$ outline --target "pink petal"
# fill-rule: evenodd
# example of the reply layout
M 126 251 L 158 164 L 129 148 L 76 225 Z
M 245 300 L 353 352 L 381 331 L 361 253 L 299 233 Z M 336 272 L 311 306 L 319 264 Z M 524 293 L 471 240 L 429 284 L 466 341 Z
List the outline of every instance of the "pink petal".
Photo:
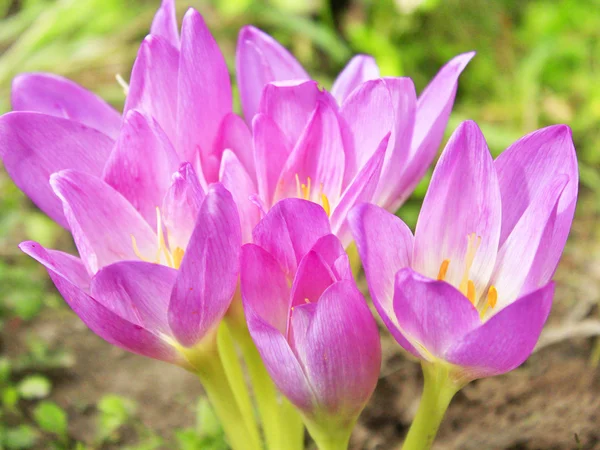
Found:
M 320 298 L 324 291 L 336 281 L 336 276 L 322 258 L 315 251 L 309 251 L 301 260 L 298 266 L 297 272 L 293 282 L 291 295 L 292 299 L 292 307 L 296 307 L 308 303 L 316 302 Z
M 130 85 L 124 109 L 125 114 L 130 110 L 138 110 L 155 119 L 174 145 L 177 141 L 177 117 L 179 52 L 171 43 L 161 36 L 150 35 L 145 38 L 140 47 L 130 78 Z
M 396 216 L 375 205 L 364 203 L 351 210 L 348 217 L 348 222 L 359 252 L 373 303 L 385 324 L 395 338 L 403 347 L 416 356 L 420 355 L 399 331 L 393 305 L 395 275 L 402 268 L 410 267 L 413 249 L 413 236 L 407 225 Z
M 330 204 L 334 205 L 338 202 L 341 192 L 344 175 L 344 145 L 337 114 L 326 102 L 319 102 L 308 124 L 282 170 L 275 194 L 275 200 L 287 197 L 294 197 L 298 195 L 298 183 L 308 184 L 310 179 L 311 187 L 308 199 L 320 203 L 322 194 L 326 195 Z
M 170 44 L 178 49 L 180 44 L 179 39 L 179 34 L 176 13 L 175 0 L 162 0 L 160 8 L 157 10 L 152 23 L 150 33 L 156 36 L 160 36 L 167 40 Z
M 458 78 L 475 53 L 471 52 L 457 56 L 448 62 L 438 73 L 421 94 L 418 99 L 414 130 L 407 167 L 403 175 L 403 182 L 398 188 L 399 192 L 412 192 L 426 172 L 434 158 L 441 143 L 457 90 Z
M 199 153 L 202 163 L 210 157 L 222 118 L 231 112 L 232 104 L 231 86 L 227 66 L 216 42 L 210 33 L 202 17 L 197 11 L 190 9 L 184 16 L 181 35 L 181 48 L 179 64 L 177 116 L 178 118 L 178 148 L 184 161 L 193 162 Z
M 330 234 L 320 238 L 311 249 L 311 252 L 316 253 L 323 262 L 329 269 L 333 275 L 336 281 L 347 280 L 354 280 L 348 256 L 339 239 L 334 234 Z
M 84 264 L 90 273 L 95 273 L 104 266 L 123 260 L 139 260 L 132 244 L 132 235 L 135 239 L 142 255 L 152 261 L 156 256 L 157 244 L 156 235 L 142 217 L 128 201 L 110 186 L 98 178 L 73 170 L 65 170 L 52 175 L 50 182 L 55 193 L 62 201 L 65 214 L 78 250 Z
M 501 220 L 501 210 L 500 193 L 496 174 L 491 156 L 482 133 L 474 122 L 463 122 L 451 137 L 436 167 L 418 219 L 415 235 L 415 243 L 412 268 L 430 278 L 437 278 L 441 265 L 446 260 L 450 260 L 445 280 L 456 287 L 461 284 L 466 267 L 466 258 L 470 234 L 475 234 L 472 244 L 477 248 L 473 262 L 467 277 L 474 282 L 476 293 L 480 295 L 487 286 L 496 258 Z
M 200 210 L 205 194 L 193 169 L 191 164 L 185 163 L 180 168 L 172 177 L 172 183 L 164 197 L 162 205 L 162 216 L 164 221 L 164 225 L 167 230 L 169 243 L 172 250 L 177 248 L 186 249 L 190 238 L 196 224 L 196 219 Z
M 242 231 L 242 242 L 246 243 L 252 241 L 252 231 L 255 225 L 259 222 L 261 211 L 250 198 L 258 193 L 251 178 L 235 154 L 229 150 L 225 150 L 222 158 L 219 179 L 223 186 L 230 191 L 237 206 L 240 216 Z
M 121 121 L 120 114 L 97 95 L 85 89 L 72 81 L 57 75 L 45 73 L 30 73 L 17 75 L 12 82 L 11 100 L 13 111 L 31 111 L 72 120 L 93 128 L 114 139 L 118 136 Z
M 395 278 L 394 309 L 399 327 L 402 333 L 413 345 L 424 359 L 431 361 L 435 358 L 443 358 L 447 349 L 466 334 L 480 325 L 479 313 L 470 301 L 459 291 L 448 283 L 441 281 L 435 281 L 422 276 L 408 268 L 399 270 Z
M 168 313 L 169 323 L 175 337 L 183 346 L 191 347 L 199 342 L 208 332 L 216 327 L 229 307 L 235 291 L 239 274 L 239 259 L 241 243 L 241 232 L 238 212 L 231 194 L 221 184 L 213 184 L 209 190 L 199 212 L 195 229 L 185 252 L 171 296 Z
M 558 125 L 542 129 L 525 136 L 513 144 L 496 159 L 495 164 L 498 175 L 502 200 L 502 227 L 500 243 L 504 242 L 528 207 L 542 190 L 549 189 L 551 184 L 562 175 L 566 175 L 569 180 L 558 203 L 556 220 L 547 244 L 553 249 L 543 258 L 543 284 L 550 280 L 556 268 L 570 229 L 574 214 L 579 181 L 576 155 L 572 140 L 571 131 L 566 125 Z
M 293 277 L 298 266 L 300 260 L 315 244 L 321 237 L 330 234 L 329 220 L 323 208 L 312 202 L 299 199 L 291 198 L 279 201 L 257 225 L 253 232 L 253 242 L 267 251 L 277 260 L 287 276 Z
M 278 181 L 282 170 L 291 152 L 287 139 L 283 134 L 275 122 L 269 117 L 263 114 L 257 114 L 254 119 L 253 124 L 253 134 L 255 158 L 259 196 L 267 206 L 271 206 Z
M 252 139 L 252 135 L 244 120 L 235 113 L 229 113 L 221 123 L 214 147 L 215 155 L 222 157 L 223 151 L 229 149 L 235 154 L 254 183 L 256 184 L 256 173 Z
M 103 180 L 124 196 L 141 214 L 154 230 L 156 227 L 156 208 L 162 205 L 163 198 L 171 183 L 171 174 L 177 170 L 178 165 L 178 158 L 168 138 L 157 123 L 150 117 L 146 116 L 135 110 L 130 110 L 126 115 L 121 133 L 114 149 L 104 169 Z
M 72 309 L 91 330 L 109 343 L 131 352 L 157 359 L 185 366 L 186 364 L 176 350 L 157 335 L 146 329 L 138 323 L 129 321 L 107 308 L 84 292 L 81 287 L 77 285 L 77 280 L 85 270 L 82 263 L 72 278 L 73 271 L 72 260 L 65 264 L 65 258 L 61 256 L 59 252 L 48 251 L 36 243 L 27 242 L 21 245 L 22 250 L 44 265 L 58 290 Z
M 94 175 L 100 176 L 114 143 L 109 137 L 98 131 L 73 121 L 38 113 L 22 112 L 14 112 L 0 116 L 0 156 L 9 175 L 18 187 L 24 191 L 39 208 L 64 227 L 68 227 L 60 200 L 53 193 L 49 183 L 50 174 L 60 170 L 70 168 Z
M 368 55 L 356 55 L 350 60 L 346 66 L 334 81 L 331 92 L 340 106 L 346 98 L 359 86 L 366 81 L 373 80 L 380 77 L 379 70 L 374 58 Z
M 535 346 L 550 311 L 554 292 L 554 283 L 548 285 L 519 299 L 501 311 L 482 325 L 464 336 L 461 340 L 455 343 L 446 353 L 445 359 L 452 364 L 463 366 L 464 376 L 468 379 L 474 379 L 501 374 L 512 370 L 519 366 L 529 357 Z
M 299 63 L 289 52 L 270 36 L 254 27 L 246 26 L 239 33 L 236 55 L 236 65 L 237 79 L 240 92 L 241 101 L 245 119 L 248 124 L 252 123 L 253 117 L 257 113 L 262 92 L 265 85 L 273 81 L 284 80 L 301 80 L 310 78 Z

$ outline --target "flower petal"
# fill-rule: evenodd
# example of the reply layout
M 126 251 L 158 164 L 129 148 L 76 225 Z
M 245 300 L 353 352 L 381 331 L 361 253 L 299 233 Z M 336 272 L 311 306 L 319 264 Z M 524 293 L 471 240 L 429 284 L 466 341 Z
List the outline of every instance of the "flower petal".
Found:
M 171 296 L 168 315 L 170 326 L 176 339 L 184 346 L 190 347 L 199 342 L 207 332 L 216 327 L 229 307 L 235 291 L 239 274 L 239 258 L 241 243 L 241 234 L 239 217 L 232 195 L 221 184 L 214 184 L 210 188 L 203 202 L 196 222 L 196 226 L 186 250 Z
M 172 183 L 164 197 L 162 205 L 162 214 L 165 228 L 167 229 L 169 245 L 172 250 L 178 247 L 183 250 L 187 247 L 190 238 L 195 227 L 197 217 L 204 199 L 205 195 L 197 176 L 190 163 L 184 163 L 177 172 L 172 175 Z
M 413 236 L 407 225 L 398 217 L 375 205 L 365 203 L 355 207 L 349 214 L 348 221 L 353 236 L 363 265 L 370 293 L 373 303 L 382 319 L 389 330 L 401 346 L 418 357 L 418 353 L 399 331 L 397 322 L 393 307 L 394 289 L 394 281 L 396 273 L 402 268 L 410 267 L 413 249 Z
M 257 114 L 254 119 L 253 124 L 253 132 L 254 156 L 256 167 L 259 196 L 267 206 L 271 206 L 279 177 L 291 151 L 287 138 L 281 131 L 277 125 L 269 116 L 262 114 Z
M 252 244 L 247 244 L 242 247 L 241 266 L 241 291 L 245 310 L 248 315 L 250 310 L 261 318 L 264 322 L 278 330 L 283 335 L 287 335 L 288 318 L 290 309 L 290 289 L 285 275 L 278 263 L 271 255 L 259 246 Z
M 353 277 L 349 259 L 347 254 L 339 239 L 333 233 L 320 238 L 311 249 L 311 251 L 316 253 L 325 264 L 331 271 L 335 277 L 335 281 L 348 280 L 353 280 Z
M 457 89 L 458 79 L 465 67 L 474 56 L 475 52 L 469 52 L 457 56 L 448 62 L 438 73 L 421 94 L 418 99 L 414 131 L 411 144 L 407 167 L 402 178 L 402 185 L 397 189 L 401 192 L 412 192 L 426 172 L 434 158 L 440 145 L 454 101 Z
M 178 158 L 168 138 L 157 123 L 150 117 L 146 116 L 135 110 L 130 110 L 126 115 L 121 133 L 114 149 L 104 169 L 103 180 L 124 196 L 141 214 L 154 230 L 157 226 L 156 217 L 156 208 L 162 204 L 163 198 L 171 183 L 171 174 L 177 170 L 178 165 Z
M 276 200 L 287 197 L 294 197 L 298 195 L 300 183 L 309 186 L 305 198 L 320 203 L 324 194 L 330 204 L 335 205 L 339 201 L 344 175 L 344 145 L 337 114 L 328 104 L 320 101 L 303 133 L 288 159 L 281 173 L 275 195 Z M 309 188 L 312 183 L 313 189 Z
M 161 5 L 154 16 L 150 31 L 151 35 L 160 36 L 167 40 L 170 44 L 178 49 L 180 44 L 179 39 L 179 33 L 176 14 L 175 0 L 162 0 Z
M 228 113 L 221 123 L 214 147 L 215 156 L 219 156 L 219 163 L 222 156 L 223 151 L 229 149 L 235 154 L 252 180 L 256 185 L 256 173 L 253 148 L 252 143 L 252 135 L 244 120 L 235 113 Z
M 84 292 L 77 282 L 78 274 L 72 279 L 72 267 L 67 269 L 66 265 L 72 265 L 72 258 L 66 264 L 64 255 L 54 251 L 48 251 L 36 243 L 27 242 L 20 245 L 23 251 L 44 265 L 58 290 L 72 309 L 91 330 L 103 339 L 112 344 L 128 351 L 153 358 L 185 366 L 185 362 L 175 349 L 155 334 L 146 329 L 138 323 L 129 321 L 107 308 Z M 85 270 L 81 264 L 77 271 L 80 275 Z
M 57 75 L 46 73 L 28 73 L 19 75 L 12 81 L 11 102 L 14 111 L 31 111 L 72 120 L 97 130 L 114 139 L 118 136 L 121 122 L 120 114 L 113 108 L 97 95 L 85 89 L 72 81 Z
M 299 199 L 291 198 L 282 200 L 273 206 L 265 217 L 258 223 L 253 232 L 253 242 L 267 251 L 277 260 L 287 276 L 293 277 L 295 273 L 300 260 L 315 244 L 321 237 L 331 233 L 328 218 L 322 207 L 312 202 Z
M 254 227 L 260 220 L 261 211 L 250 198 L 257 193 L 255 185 L 236 155 L 231 150 L 225 150 L 222 157 L 219 179 L 223 186 L 230 191 L 237 206 L 240 216 L 242 231 L 242 242 L 246 243 L 252 241 L 252 231 Z
M 166 266 L 138 261 L 125 261 L 106 266 L 96 273 L 92 280 L 91 287 L 91 295 L 104 306 L 119 316 L 156 334 L 163 334 L 169 336 L 171 333 L 168 325 L 167 314 L 170 294 L 177 275 L 177 271 Z
M 500 240 L 501 246 L 507 238 L 532 201 L 539 195 L 539 191 L 546 189 L 561 175 L 567 175 L 569 180 L 558 203 L 556 220 L 549 243 L 553 249 L 544 258 L 545 283 L 552 277 L 565 244 L 574 215 L 578 189 L 578 173 L 577 160 L 570 129 L 564 125 L 556 125 L 533 132 L 517 141 L 499 156 L 495 162 L 502 198 L 502 228 Z
M 437 278 L 442 264 L 445 260 L 450 260 L 445 280 L 456 287 L 465 282 L 464 277 L 467 266 L 469 238 L 476 250 L 473 262 L 467 274 L 469 280 L 473 281 L 476 293 L 481 294 L 488 285 L 489 278 L 493 270 L 497 254 L 501 220 L 501 208 L 500 193 L 497 178 L 492 159 L 483 135 L 475 123 L 468 121 L 461 124 L 453 134 L 437 164 L 419 216 L 415 234 L 415 243 L 412 266 L 414 270 L 430 278 Z M 476 237 L 468 238 L 474 233 Z
M 347 224 L 347 216 L 349 212 L 356 204 L 371 201 L 378 184 L 388 145 L 390 134 L 388 133 L 383 139 L 378 148 L 369 160 L 361 169 L 342 194 L 338 204 L 333 211 L 330 218 L 332 230 L 342 241 L 346 245 L 352 241 Z
M 129 90 L 124 109 L 124 115 L 130 110 L 138 110 L 155 119 L 174 145 L 177 141 L 177 117 L 179 52 L 171 43 L 161 36 L 149 35 L 142 42 L 131 73 Z
M 336 281 L 336 277 L 323 259 L 315 251 L 309 251 L 300 261 L 293 283 L 291 296 L 292 298 L 292 308 L 306 304 L 316 302 L 320 298 L 324 291 Z
M 553 230 L 557 219 L 557 212 L 560 200 L 569 180 L 565 174 L 559 176 L 552 182 L 536 192 L 536 198 L 532 199 L 529 205 L 499 250 L 495 268 L 491 282 L 496 288 L 499 294 L 497 310 L 510 303 L 526 291 L 535 289 L 547 283 L 546 276 L 540 277 L 540 270 L 545 264 L 545 259 L 550 251 L 554 250 L 546 232 L 547 229 Z M 528 286 L 524 285 L 532 272 L 538 274 L 537 279 L 530 279 Z M 539 252 L 540 259 L 536 258 Z
M 456 341 L 472 330 L 480 325 L 479 313 L 473 304 L 459 291 L 451 285 L 443 281 L 436 281 L 422 276 L 408 268 L 400 270 L 395 276 L 394 310 L 400 330 L 419 352 L 422 358 L 431 361 L 435 358 L 443 357 L 447 349 Z
M 101 267 L 123 260 L 139 260 L 132 244 L 132 235 L 136 240 L 140 253 L 151 260 L 155 257 L 157 245 L 156 235 L 142 217 L 129 202 L 110 186 L 98 178 L 73 170 L 65 170 L 52 175 L 50 182 L 55 193 L 63 202 L 64 211 L 80 255 L 88 271 L 94 275 Z
M 243 112 L 247 123 L 251 124 L 254 116 L 258 111 L 261 96 L 264 86 L 268 83 L 279 80 L 301 80 L 310 78 L 300 64 L 287 50 L 271 37 L 257 28 L 251 26 L 247 26 L 241 29 L 238 39 L 236 55 L 236 70 Z
M 550 311 L 554 292 L 554 283 L 549 283 L 544 287 L 519 299 L 501 311 L 482 325 L 469 333 L 456 343 L 447 351 L 445 359 L 449 362 L 463 367 L 466 378 L 470 380 L 505 373 L 514 369 L 520 365 L 529 357 L 535 346 Z
M 360 413 L 370 397 L 377 383 L 381 364 L 381 348 L 379 334 L 376 323 L 362 295 L 355 285 L 353 281 L 340 281 L 329 287 L 320 298 L 306 335 L 307 356 L 305 370 L 318 402 L 327 412 L 353 419 Z
M 114 143 L 109 137 L 93 129 L 73 121 L 38 113 L 24 112 L 14 112 L 0 116 L 0 156 L 8 173 L 18 187 L 30 197 L 37 206 L 62 226 L 68 227 L 60 200 L 53 193 L 49 183 L 50 174 L 63 169 L 71 168 L 94 175 L 100 176 Z
M 178 103 L 177 107 L 179 150 L 184 161 L 194 162 L 198 153 L 202 162 L 210 157 L 221 120 L 232 110 L 232 96 L 229 75 L 224 58 L 202 17 L 196 10 L 189 9 L 184 18 L 182 27 L 178 85 Z
M 356 55 L 350 60 L 346 66 L 337 77 L 332 86 L 331 93 L 340 105 L 356 88 L 366 81 L 373 80 L 380 77 L 379 70 L 374 58 L 369 55 Z

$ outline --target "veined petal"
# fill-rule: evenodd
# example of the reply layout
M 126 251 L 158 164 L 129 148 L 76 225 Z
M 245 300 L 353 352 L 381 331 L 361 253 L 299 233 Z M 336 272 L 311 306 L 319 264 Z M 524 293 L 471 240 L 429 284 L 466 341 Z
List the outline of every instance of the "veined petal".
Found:
M 124 109 L 124 115 L 130 110 L 138 110 L 155 119 L 174 145 L 177 141 L 177 118 L 179 51 L 170 42 L 161 36 L 149 35 L 142 42 L 131 73 L 129 90 Z
M 327 196 L 329 204 L 336 205 L 341 194 L 344 175 L 344 145 L 337 114 L 326 102 L 319 102 L 309 122 L 282 170 L 275 194 L 275 199 L 297 196 L 300 183 L 307 185 L 312 184 L 312 189 L 308 187 L 308 199 L 320 203 L 323 195 Z
M 390 93 L 394 109 L 394 127 L 384 165 L 376 192 L 373 198 L 375 203 L 385 207 L 394 213 L 413 191 L 402 191 L 403 174 L 406 169 L 410 152 L 410 147 L 414 129 L 417 99 L 413 81 L 409 78 L 396 78 L 384 78 Z
M 176 364 L 185 366 L 185 362 L 176 350 L 157 335 L 146 329 L 138 323 L 129 321 L 107 308 L 84 292 L 81 287 L 77 285 L 79 275 L 72 278 L 73 271 L 66 268 L 64 259 L 58 252 L 48 251 L 36 243 L 23 243 L 20 249 L 44 265 L 58 290 L 72 309 L 91 330 L 106 341 L 125 350 L 142 355 Z M 81 264 L 76 271 L 80 275 L 86 270 Z M 74 262 L 71 258 L 69 265 Z
M 502 226 L 500 244 L 503 244 L 533 200 L 537 198 L 541 190 L 550 189 L 551 184 L 560 177 L 566 175 L 568 180 L 557 206 L 556 219 L 546 243 L 551 249 L 545 256 L 542 263 L 544 267 L 541 273 L 543 284 L 550 280 L 556 268 L 570 229 L 574 214 L 579 182 L 577 161 L 570 128 L 564 125 L 556 125 L 533 132 L 514 143 L 496 159 L 495 164 L 498 175 L 502 200 Z
M 351 210 L 348 217 L 348 222 L 362 262 L 373 303 L 382 319 L 396 340 L 407 350 L 417 357 L 419 354 L 400 332 L 393 306 L 395 274 L 402 268 L 410 267 L 412 262 L 413 242 L 413 236 L 407 225 L 398 217 L 375 205 L 364 203 Z
M 177 116 L 178 148 L 184 161 L 193 162 L 199 153 L 201 162 L 210 157 L 221 120 L 232 110 L 232 96 L 229 75 L 225 61 L 216 42 L 210 33 L 202 17 L 197 11 L 190 8 L 183 19 L 179 65 Z
M 344 183 L 348 185 L 359 169 L 364 166 L 374 153 L 385 136 L 394 130 L 394 109 L 390 92 L 384 80 L 377 79 L 375 80 L 367 81 L 357 88 L 353 92 L 343 103 L 340 110 L 340 114 L 352 137 L 351 142 L 346 144 L 346 171 Z
M 348 63 L 335 80 L 332 87 L 331 92 L 340 106 L 346 98 L 359 86 L 366 81 L 373 80 L 380 77 L 379 70 L 374 58 L 369 55 L 355 55 Z
M 569 181 L 566 174 L 558 177 L 552 182 L 537 191 L 536 196 L 522 215 L 499 250 L 495 268 L 491 282 L 496 288 L 499 294 L 497 308 L 500 309 L 513 301 L 519 296 L 524 294 L 523 287 L 527 290 L 536 289 L 541 285 L 545 284 L 543 279 L 530 279 L 530 286 L 524 286 L 531 272 L 538 273 L 541 268 L 534 265 L 535 263 L 544 265 L 545 261 L 536 258 L 539 252 L 544 259 L 552 248 L 552 244 L 545 233 L 548 228 L 553 229 L 557 219 L 558 203 Z
M 27 73 L 16 76 L 12 82 L 11 99 L 12 106 L 14 111 L 31 111 L 72 120 L 93 128 L 114 139 L 118 136 L 121 120 L 119 113 L 101 98 L 72 81 L 57 75 L 46 73 Z
M 266 324 L 276 329 L 283 335 L 287 335 L 288 318 L 290 309 L 290 289 L 285 275 L 278 263 L 271 255 L 259 246 L 252 244 L 247 244 L 242 247 L 241 264 L 241 291 L 245 310 L 247 315 L 251 313 L 259 316 Z
M 235 113 L 228 113 L 221 123 L 214 147 L 215 155 L 221 158 L 223 151 L 229 149 L 235 154 L 252 180 L 256 185 L 256 173 L 252 139 L 252 135 L 244 120 Z
M 371 201 L 380 179 L 381 172 L 390 136 L 390 132 L 383 139 L 379 145 L 378 149 L 361 169 L 345 190 L 330 217 L 332 230 L 342 241 L 346 245 L 351 242 L 351 238 L 347 223 L 347 216 L 350 210 L 357 204 Z
M 376 385 L 380 371 L 381 361 L 381 350 L 379 334 L 375 321 L 362 295 L 355 285 L 353 281 L 340 281 L 330 286 L 320 298 L 306 334 L 306 360 L 305 371 L 320 406 L 330 413 L 352 419 L 358 415 L 369 399 Z
M 180 44 L 179 39 L 179 34 L 176 13 L 175 0 L 162 0 L 160 8 L 157 11 L 153 19 L 150 32 L 153 35 L 160 36 L 167 40 L 172 45 L 178 49 Z
M 319 90 L 317 82 L 310 80 L 305 81 L 291 81 L 271 83 L 265 85 L 262 95 L 258 112 L 267 115 L 272 119 L 287 138 L 287 142 L 293 147 L 298 141 L 314 112 L 317 107 L 318 101 L 325 98 L 326 94 Z
M 168 138 L 157 123 L 150 117 L 146 116 L 135 110 L 130 110 L 126 115 L 121 133 L 114 149 L 104 169 L 103 180 L 124 196 L 141 214 L 154 230 L 156 227 L 156 208 L 162 204 L 163 198 L 171 183 L 171 174 L 177 170 L 178 165 L 178 158 Z
M 473 304 L 457 289 L 444 281 L 436 281 L 422 276 L 408 268 L 400 270 L 395 276 L 394 310 L 401 332 L 413 345 L 424 359 L 431 361 L 435 358 L 443 358 L 445 351 L 466 334 L 480 325 L 479 313 Z
M 239 258 L 241 243 L 241 234 L 239 217 L 232 195 L 221 184 L 214 184 L 210 188 L 203 202 L 197 219 L 195 228 L 183 258 L 171 296 L 168 314 L 169 324 L 175 337 L 183 346 L 191 347 L 202 339 L 206 333 L 218 325 L 229 306 L 235 292 L 239 273 Z
M 481 295 L 486 288 L 496 260 L 501 220 L 501 209 L 500 192 L 493 162 L 483 135 L 475 123 L 467 121 L 461 124 L 452 136 L 440 158 L 436 167 L 417 222 L 412 266 L 414 270 L 430 278 L 437 278 L 443 261 L 450 261 L 444 280 L 457 287 L 472 279 L 477 295 Z
M 318 239 L 331 233 L 328 218 L 323 208 L 315 203 L 301 199 L 289 198 L 281 201 L 272 207 L 266 216 L 258 223 L 253 232 L 253 241 L 272 255 L 278 262 L 287 276 L 293 277 L 295 273 L 301 258 L 314 246 Z
M 269 35 L 252 26 L 247 26 L 241 29 L 238 39 L 236 54 L 236 70 L 243 112 L 247 123 L 251 124 L 254 116 L 258 111 L 261 96 L 264 86 L 272 81 L 285 80 L 301 80 L 310 78 L 297 60 L 282 46 Z
M 123 260 L 139 260 L 132 244 L 132 235 L 135 239 L 140 253 L 151 261 L 156 255 L 157 237 L 145 220 L 124 197 L 100 179 L 74 170 L 65 170 L 52 175 L 50 182 L 55 193 L 63 203 L 63 208 L 80 255 L 88 271 L 93 274 L 104 266 Z
M 550 311 L 554 292 L 554 283 L 549 283 L 544 287 L 521 298 L 505 308 L 482 325 L 467 334 L 447 351 L 445 359 L 450 363 L 461 366 L 467 379 L 474 379 L 501 374 L 512 370 L 519 366 L 529 357 L 535 346 Z
M 74 169 L 97 176 L 101 175 L 105 163 L 108 158 L 114 142 L 111 138 L 94 129 L 73 121 L 44 114 L 27 112 L 14 112 L 0 116 L 0 156 L 8 173 L 15 183 L 38 207 L 61 225 L 68 228 L 68 223 L 64 215 L 61 202 L 53 193 L 49 183 L 50 174 L 65 169 Z
M 354 280 L 348 256 L 337 236 L 333 234 L 329 234 L 320 238 L 311 249 L 311 251 L 317 254 L 332 273 L 335 278 L 335 281 L 348 280 Z
M 171 335 L 167 319 L 167 312 L 171 290 L 173 286 L 177 275 L 177 271 L 166 266 L 138 261 L 123 261 L 104 267 L 93 277 L 91 285 L 91 296 L 115 314 L 156 334 Z
M 308 303 L 313 303 L 319 300 L 324 291 L 335 282 L 337 281 L 335 275 L 323 259 L 315 251 L 310 251 L 301 259 L 293 282 L 291 295 L 292 299 L 292 307 L 296 307 Z
M 240 216 L 242 231 L 242 242 L 246 243 L 252 241 L 252 231 L 254 227 L 260 220 L 261 211 L 250 198 L 258 192 L 251 178 L 235 154 L 229 150 L 225 150 L 222 157 L 219 179 L 225 188 L 229 190 L 237 206 Z
M 201 186 L 197 176 L 191 164 L 185 162 L 172 176 L 172 183 L 164 197 L 162 205 L 162 216 L 164 221 L 164 225 L 167 230 L 169 245 L 172 250 L 178 247 L 183 250 L 186 248 L 196 223 L 196 219 L 200 210 L 205 194 Z
M 457 89 L 458 79 L 465 67 L 474 56 L 475 52 L 469 52 L 457 56 L 448 62 L 438 73 L 421 94 L 418 99 L 415 121 L 415 125 L 406 169 L 403 174 L 402 183 L 398 188 L 399 192 L 412 192 L 426 172 L 434 158 L 440 145 L 454 101 Z

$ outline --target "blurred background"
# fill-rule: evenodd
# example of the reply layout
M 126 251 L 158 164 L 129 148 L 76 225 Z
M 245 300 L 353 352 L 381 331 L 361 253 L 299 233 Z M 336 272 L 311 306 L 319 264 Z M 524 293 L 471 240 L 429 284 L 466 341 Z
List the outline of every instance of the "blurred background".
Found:
M 325 88 L 354 53 L 370 53 L 376 58 L 383 75 L 412 76 L 419 92 L 446 61 L 462 51 L 477 50 L 477 55 L 460 78 L 458 94 L 447 135 L 465 118 L 479 122 L 495 155 L 523 134 L 554 123 L 571 125 L 580 163 L 581 193 L 575 224 L 557 276 L 559 284 L 552 316 L 536 353 L 523 367 L 505 376 L 474 382 L 457 396 L 444 423 L 435 449 L 587 449 L 600 448 L 600 326 L 600 109 L 600 0 L 211 0 L 179 0 L 179 18 L 190 5 L 203 13 L 232 70 L 238 29 L 248 22 L 263 28 L 288 47 Z M 0 166 L 0 449 L 226 449 L 219 426 L 204 402 L 189 400 L 201 392 L 196 379 L 179 369 L 122 352 L 92 335 L 61 301 L 42 267 L 18 252 L 17 243 L 31 238 L 51 247 L 74 251 L 67 234 L 42 214 L 20 193 Z M 119 73 L 127 80 L 140 42 L 147 33 L 159 0 L 0 0 L 0 112 L 10 111 L 10 80 L 19 72 L 48 71 L 69 77 L 121 109 L 125 99 L 114 77 Z M 361 419 L 351 445 L 357 449 L 392 449 L 400 443 L 416 410 L 421 383 L 419 367 L 399 353 L 397 345 L 383 332 L 385 361 L 378 390 Z M 415 222 L 427 184 L 427 177 L 399 213 L 410 225 Z

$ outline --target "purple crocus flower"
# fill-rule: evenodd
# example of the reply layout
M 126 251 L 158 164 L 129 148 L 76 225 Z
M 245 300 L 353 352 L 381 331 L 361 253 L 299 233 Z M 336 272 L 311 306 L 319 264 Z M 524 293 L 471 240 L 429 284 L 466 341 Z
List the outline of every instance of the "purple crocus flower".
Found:
M 523 363 L 533 350 L 551 308 L 554 286 L 551 281 L 567 238 L 574 213 L 578 187 L 577 161 L 569 127 L 562 125 L 538 130 L 517 141 L 495 160 L 491 158 L 484 138 L 475 122 L 464 122 L 453 134 L 437 165 L 419 217 L 414 237 L 407 226 L 398 218 L 373 205 L 361 205 L 352 211 L 349 220 L 362 260 L 373 301 L 385 323 L 398 342 L 410 353 L 429 362 L 440 361 L 450 364 L 456 378 L 465 381 L 508 372 Z
M 75 170 L 66 170 L 53 175 L 51 183 L 62 202 L 81 259 L 59 251 L 46 249 L 36 242 L 25 242 L 20 245 L 21 249 L 44 265 L 57 288 L 70 306 L 89 328 L 108 342 L 129 351 L 179 365 L 197 371 L 196 351 L 206 339 L 212 337 L 229 306 L 237 285 L 241 236 L 238 213 L 232 197 L 222 185 L 213 184 L 199 206 L 198 218 L 188 230 L 185 217 L 180 223 L 183 227 L 175 230 L 177 239 L 187 236 L 186 245 L 173 253 L 166 245 L 160 221 L 157 234 L 126 199 L 102 180 Z M 188 200 L 185 175 L 177 177 L 165 201 L 171 206 Z
M 393 212 L 406 200 L 429 167 L 441 142 L 456 93 L 458 77 L 473 56 L 472 52 L 459 55 L 446 64 L 418 98 L 411 78 L 381 77 L 373 57 L 362 55 L 354 57 L 334 82 L 331 93 L 321 90 L 291 54 L 271 37 L 254 27 L 247 26 L 240 32 L 236 59 L 237 76 L 245 118 L 253 129 L 255 157 L 260 198 L 268 207 L 282 198 L 292 196 L 303 197 L 320 203 L 331 213 L 332 231 L 345 240 L 344 229 L 347 212 L 358 202 L 373 202 Z
M 254 244 L 246 244 L 242 249 L 241 276 L 241 291 L 250 333 L 272 378 L 280 390 L 304 415 L 308 428 L 315 439 L 326 422 L 347 438 L 356 419 L 374 390 L 380 369 L 381 351 L 377 327 L 362 295 L 355 285 L 347 256 L 339 240 L 331 232 L 327 215 L 319 205 L 300 199 L 286 199 L 276 204 L 254 230 Z

